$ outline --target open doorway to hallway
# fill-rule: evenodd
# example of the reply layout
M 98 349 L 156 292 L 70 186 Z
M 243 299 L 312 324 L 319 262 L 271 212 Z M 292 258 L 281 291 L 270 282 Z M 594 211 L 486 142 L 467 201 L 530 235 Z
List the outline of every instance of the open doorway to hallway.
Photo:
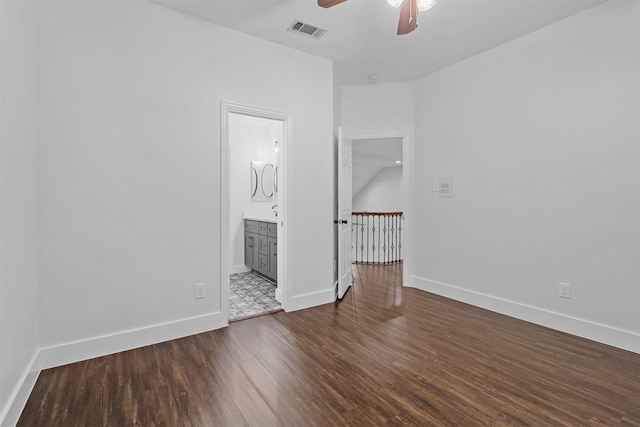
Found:
M 352 145 L 353 164 L 352 169 L 353 194 L 352 199 L 352 262 L 363 264 L 387 264 L 403 262 L 403 244 L 402 239 L 404 207 L 403 196 L 403 146 L 404 138 L 397 136 L 386 137 L 354 139 Z

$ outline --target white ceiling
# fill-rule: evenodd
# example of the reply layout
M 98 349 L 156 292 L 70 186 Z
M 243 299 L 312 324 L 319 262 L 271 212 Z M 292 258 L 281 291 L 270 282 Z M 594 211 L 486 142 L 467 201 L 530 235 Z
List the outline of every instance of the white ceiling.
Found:
M 315 0 L 149 0 L 175 10 L 233 29 L 319 56 L 334 60 L 339 84 L 365 84 L 369 74 L 379 74 L 379 82 L 414 80 L 420 77 L 594 6 L 605 0 L 439 0 L 435 7 L 419 15 L 419 29 L 405 36 L 396 36 L 399 11 L 388 4 L 386 0 L 350 0 L 328 9 L 320 8 Z M 286 31 L 295 18 L 329 31 L 319 40 Z

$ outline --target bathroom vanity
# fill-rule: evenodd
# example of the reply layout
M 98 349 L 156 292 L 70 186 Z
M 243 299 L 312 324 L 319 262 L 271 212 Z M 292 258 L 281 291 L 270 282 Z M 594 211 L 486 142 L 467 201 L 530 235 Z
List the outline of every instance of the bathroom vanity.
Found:
M 245 246 L 244 250 L 245 256 L 245 265 L 255 271 L 277 283 L 277 225 L 274 219 L 254 219 L 245 217 L 244 221 L 245 229 Z

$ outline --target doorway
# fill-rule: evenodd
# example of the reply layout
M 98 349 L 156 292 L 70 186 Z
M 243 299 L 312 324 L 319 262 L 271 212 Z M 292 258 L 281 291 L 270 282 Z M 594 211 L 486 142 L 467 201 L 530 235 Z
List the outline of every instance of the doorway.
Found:
M 413 159 L 411 142 L 407 132 L 394 133 L 351 137 L 352 145 L 353 194 L 352 201 L 353 212 L 351 224 L 352 230 L 352 261 L 367 264 L 376 264 L 380 265 L 399 264 L 404 284 L 409 283 L 412 260 L 411 247 L 412 249 L 413 202 L 410 196 L 413 185 L 412 178 Z
M 225 318 L 231 321 L 285 309 L 287 305 L 286 258 L 286 216 L 287 210 L 285 181 L 286 171 L 286 147 L 291 133 L 291 115 L 242 105 L 223 102 L 221 110 L 222 137 L 221 152 L 221 182 L 223 198 L 221 209 L 221 284 L 221 307 Z

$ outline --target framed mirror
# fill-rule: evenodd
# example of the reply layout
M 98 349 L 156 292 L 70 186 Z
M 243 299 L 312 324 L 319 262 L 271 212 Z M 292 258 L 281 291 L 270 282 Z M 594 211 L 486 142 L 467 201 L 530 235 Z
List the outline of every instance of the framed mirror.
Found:
M 259 161 L 251 161 L 251 202 L 267 202 L 272 201 L 274 192 L 274 167 L 272 163 L 270 163 Z

